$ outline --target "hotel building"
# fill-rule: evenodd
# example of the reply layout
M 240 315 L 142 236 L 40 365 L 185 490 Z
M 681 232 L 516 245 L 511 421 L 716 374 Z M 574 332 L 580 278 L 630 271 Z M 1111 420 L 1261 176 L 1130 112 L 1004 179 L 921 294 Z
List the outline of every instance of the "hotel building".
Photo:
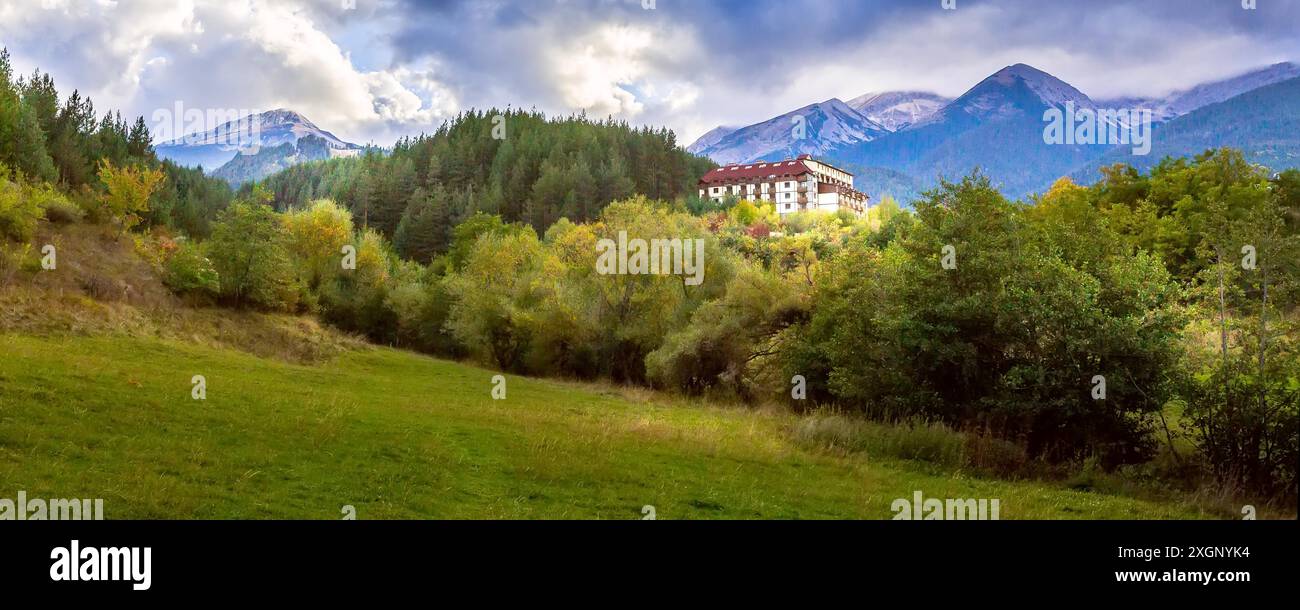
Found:
M 806 211 L 834 212 L 843 209 L 858 215 L 864 214 L 868 204 L 868 196 L 853 188 L 853 175 L 841 169 L 814 159 L 809 155 L 803 155 L 793 160 L 727 165 L 708 172 L 699 181 L 699 196 L 720 202 L 729 196 L 754 201 L 774 202 L 780 216 Z

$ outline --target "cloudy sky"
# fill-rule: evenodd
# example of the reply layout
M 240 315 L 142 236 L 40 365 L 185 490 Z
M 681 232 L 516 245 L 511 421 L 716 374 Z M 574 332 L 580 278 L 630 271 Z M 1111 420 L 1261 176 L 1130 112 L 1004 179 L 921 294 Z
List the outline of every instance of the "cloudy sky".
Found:
M 150 121 L 158 109 L 184 108 L 260 110 L 291 107 L 348 141 L 389 145 L 399 136 L 429 131 L 462 109 L 512 106 L 625 119 L 635 124 L 667 125 L 686 143 L 719 124 L 746 125 L 831 97 L 847 99 L 872 91 L 925 89 L 955 97 L 1002 66 L 1025 62 L 1060 77 L 1091 96 L 1154 95 L 1277 62 L 1300 59 L 1300 0 L 1252 0 L 1257 8 L 1248 11 L 1239 0 L 495 0 L 0 0 L 0 44 L 8 48 L 20 73 L 39 68 L 52 74 L 61 90 L 89 93 L 98 109 L 115 108 Z

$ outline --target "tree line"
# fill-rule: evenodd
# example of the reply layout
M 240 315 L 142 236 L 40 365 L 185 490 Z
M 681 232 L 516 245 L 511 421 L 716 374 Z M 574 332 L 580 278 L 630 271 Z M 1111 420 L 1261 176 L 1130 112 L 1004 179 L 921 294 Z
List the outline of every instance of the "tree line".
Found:
M 319 199 L 329 199 L 346 207 L 362 227 L 371 228 L 394 243 L 402 257 L 427 263 L 450 246 L 453 227 L 477 213 L 498 215 L 507 222 L 523 222 L 541 232 L 563 217 L 579 223 L 595 218 L 605 204 L 637 194 L 668 201 L 694 192 L 697 179 L 715 165 L 680 149 L 670 129 L 634 128 L 619 120 L 592 121 L 583 116 L 549 119 L 538 112 L 485 110 L 463 113 L 430 135 L 401 139 L 389 153 L 371 150 L 359 158 L 340 158 L 300 165 L 275 174 L 258 185 L 271 193 L 278 209 L 298 208 Z M 247 183 L 240 192 L 247 197 L 255 186 Z
M 233 199 L 230 189 L 221 181 L 205 176 L 200 170 L 186 168 L 158 159 L 152 148 L 150 132 L 142 116 L 129 124 L 116 111 L 97 115 L 92 100 L 75 91 L 62 100 L 51 76 L 37 70 L 27 77 L 15 77 L 7 49 L 0 51 L 0 163 L 32 182 L 56 184 L 70 195 L 77 204 L 87 209 L 95 207 L 94 199 L 103 195 L 105 188 L 99 177 L 101 165 L 106 161 L 118 167 L 141 166 L 159 170 L 166 178 L 161 187 L 152 193 L 148 216 L 142 219 L 147 226 L 165 226 L 198 236 L 207 235 L 211 219 Z

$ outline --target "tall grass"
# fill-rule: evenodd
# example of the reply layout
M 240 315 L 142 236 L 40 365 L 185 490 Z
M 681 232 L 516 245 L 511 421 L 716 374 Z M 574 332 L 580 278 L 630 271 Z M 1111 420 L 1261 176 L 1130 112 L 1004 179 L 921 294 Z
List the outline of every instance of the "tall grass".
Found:
M 1003 477 L 1027 476 L 1031 461 L 1023 448 L 1011 442 L 987 436 L 957 431 L 941 423 L 912 421 L 895 424 L 883 424 L 830 412 L 812 413 L 797 421 L 792 432 L 793 438 L 804 446 L 845 453 L 864 453 L 868 455 L 927 462 L 955 470 L 971 470 Z

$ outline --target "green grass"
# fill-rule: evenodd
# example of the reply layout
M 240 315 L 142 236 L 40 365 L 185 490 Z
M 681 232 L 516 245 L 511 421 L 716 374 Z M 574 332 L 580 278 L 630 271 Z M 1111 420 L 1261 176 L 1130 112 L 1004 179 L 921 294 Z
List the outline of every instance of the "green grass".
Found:
M 670 402 L 597 386 L 509 377 L 507 400 L 491 400 L 491 371 L 387 349 L 361 349 L 309 366 L 172 340 L 122 337 L 36 337 L 0 333 L 0 497 L 104 497 L 107 518 L 285 518 L 338 519 L 342 505 L 355 505 L 359 519 L 490 518 L 573 518 L 640 519 L 642 506 L 654 505 L 658 519 L 741 518 L 891 518 L 890 502 L 921 490 L 927 498 L 1000 498 L 1002 518 L 1072 518 L 1127 519 L 1210 517 L 1187 503 L 1164 503 L 1071 490 L 1055 484 L 974 478 L 931 464 L 862 454 L 836 455 L 803 447 L 792 438 L 795 416 Z M 207 401 L 192 400 L 190 380 L 197 373 L 207 377 Z

